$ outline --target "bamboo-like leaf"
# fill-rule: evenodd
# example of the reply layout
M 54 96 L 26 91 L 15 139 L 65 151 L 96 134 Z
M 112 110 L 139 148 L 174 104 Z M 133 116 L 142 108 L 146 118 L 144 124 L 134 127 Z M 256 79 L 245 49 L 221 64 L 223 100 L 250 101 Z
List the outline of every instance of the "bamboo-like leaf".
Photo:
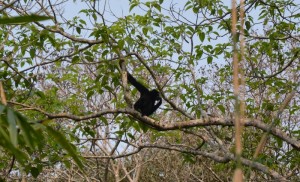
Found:
M 14 146 L 15 147 L 16 147 L 18 142 L 17 141 L 17 130 L 16 121 L 15 114 L 12 109 L 7 108 L 7 120 L 9 125 L 9 129 L 8 127 L 11 142 Z
M 34 142 L 42 139 L 42 134 L 40 137 L 39 135 L 39 139 L 36 138 L 38 138 L 37 136 L 38 134 L 27 121 L 28 120 L 19 113 L 15 113 L 16 117 L 18 118 L 17 123 L 18 121 L 18 126 L 19 126 L 22 132 L 21 132 L 27 145 L 32 148 L 34 147 Z
M 6 107 L 4 105 L 0 104 L 0 113 L 1 115 L 4 111 Z
M 50 126 L 46 126 L 48 134 L 52 136 L 56 141 L 56 142 L 60 144 L 62 148 L 64 148 L 68 153 L 74 160 L 78 167 L 82 170 L 83 170 L 83 165 L 79 157 L 76 153 L 75 149 L 67 140 L 61 133 L 55 130 L 51 127 Z
M 51 18 L 47 16 L 31 15 L 26 15 L 28 16 L 24 16 L 10 17 L 0 18 L 0 24 L 16 24 L 23 23 L 34 22 L 47 20 L 51 19 Z

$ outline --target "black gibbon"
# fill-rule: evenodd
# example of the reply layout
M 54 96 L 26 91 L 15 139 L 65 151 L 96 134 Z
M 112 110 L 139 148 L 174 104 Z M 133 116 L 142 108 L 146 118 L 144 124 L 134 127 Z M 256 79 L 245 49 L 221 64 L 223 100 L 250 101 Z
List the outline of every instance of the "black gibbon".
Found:
M 128 72 L 127 73 L 127 78 L 130 83 L 140 92 L 140 97 L 136 102 L 134 105 L 134 109 L 136 110 L 142 114 L 142 116 L 148 116 L 152 114 L 158 109 L 162 102 L 162 98 L 160 96 L 158 91 L 154 89 L 150 91 L 144 86 L 140 83 Z M 158 101 L 158 103 L 155 102 Z

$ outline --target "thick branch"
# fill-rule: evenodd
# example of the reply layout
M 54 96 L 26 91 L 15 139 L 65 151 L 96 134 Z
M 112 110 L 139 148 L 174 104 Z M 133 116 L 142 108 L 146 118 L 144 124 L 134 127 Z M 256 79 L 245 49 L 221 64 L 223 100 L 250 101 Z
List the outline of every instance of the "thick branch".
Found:
M 209 117 L 206 119 L 202 119 L 190 120 L 178 122 L 173 122 L 163 123 L 146 116 L 142 117 L 140 113 L 131 108 L 123 109 L 116 109 L 112 110 L 112 109 L 103 110 L 100 112 L 88 115 L 79 116 L 65 113 L 55 114 L 49 113 L 38 108 L 34 108 L 20 103 L 13 102 L 9 102 L 10 104 L 19 105 L 29 110 L 34 110 L 39 112 L 47 116 L 47 119 L 56 119 L 63 118 L 70 119 L 76 121 L 81 121 L 96 118 L 108 114 L 121 113 L 128 114 L 132 116 L 141 122 L 159 131 L 164 131 L 181 129 L 194 127 L 201 126 L 214 126 L 212 125 L 221 126 L 234 126 L 234 120 L 230 118 L 226 119 L 218 117 Z M 294 138 L 288 135 L 283 131 L 278 128 L 274 127 L 270 130 L 271 134 L 283 140 L 292 145 L 297 149 L 300 150 L 300 141 L 298 141 Z M 258 128 L 266 132 L 271 128 L 266 124 L 259 120 L 253 119 L 244 119 L 244 126 L 248 127 L 252 126 L 253 127 Z M 38 121 L 43 122 L 44 120 Z

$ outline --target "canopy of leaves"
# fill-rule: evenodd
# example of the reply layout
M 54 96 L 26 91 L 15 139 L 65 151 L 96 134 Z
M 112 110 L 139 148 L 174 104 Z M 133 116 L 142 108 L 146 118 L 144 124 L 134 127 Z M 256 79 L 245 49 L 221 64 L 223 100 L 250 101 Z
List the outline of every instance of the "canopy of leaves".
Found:
M 35 178 L 40 180 L 54 178 L 60 182 L 68 179 L 86 181 L 173 181 L 174 177 L 180 181 L 231 181 L 233 171 L 236 165 L 234 153 L 235 141 L 234 114 L 236 97 L 233 92 L 233 85 L 231 19 L 231 5 L 219 0 L 188 0 L 175 3 L 167 0 L 147 1 L 132 0 L 127 2 L 103 1 L 24 1 L 1 1 L 0 34 L 0 79 L 2 83 L 0 113 L 0 178 L 10 180 Z M 245 5 L 245 24 L 237 23 L 237 28 L 244 27 L 244 33 L 238 30 L 238 37 L 245 37 L 245 48 L 240 60 L 242 100 L 245 104 L 244 130 L 242 135 L 243 149 L 241 160 L 245 178 L 254 181 L 283 180 L 300 181 L 300 118 L 299 85 L 300 81 L 299 46 L 300 5 L 291 0 L 248 0 Z M 138 91 L 128 84 L 119 65 L 121 59 L 126 68 L 137 80 L 150 89 L 158 89 L 163 99 L 163 105 L 151 117 L 143 117 L 130 106 L 140 97 Z M 255 151 L 264 133 L 268 133 L 264 147 L 259 155 L 254 157 Z M 237 21 L 242 23 L 240 13 Z

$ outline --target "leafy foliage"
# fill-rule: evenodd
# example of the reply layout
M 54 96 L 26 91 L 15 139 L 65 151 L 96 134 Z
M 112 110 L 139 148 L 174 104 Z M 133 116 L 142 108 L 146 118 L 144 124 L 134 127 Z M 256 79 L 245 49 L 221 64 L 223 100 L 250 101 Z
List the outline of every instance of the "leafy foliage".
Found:
M 101 1 L 76 1 L 76 3 L 60 2 L 21 1 L 10 4 L 3 2 L 3 15 L 0 19 L 0 79 L 3 83 L 8 105 L 0 105 L 0 165 L 1 176 L 7 180 L 26 178 L 42 180 L 55 173 L 60 181 L 65 181 L 67 176 L 77 180 L 121 181 L 125 179 L 129 181 L 172 181 L 170 176 L 175 175 L 180 182 L 189 179 L 200 179 L 204 181 L 231 180 L 232 172 L 236 165 L 234 157 L 234 129 L 232 120 L 235 98 L 232 85 L 232 62 L 231 7 L 227 2 L 218 0 L 187 0 L 173 4 L 168 1 L 146 1 L 130 0 L 122 11 L 114 11 L 121 3 L 111 8 Z M 279 1 L 246 1 L 245 25 L 237 24 L 237 28 L 245 27 L 245 56 L 240 61 L 245 84 L 245 128 L 243 134 L 243 166 L 246 172 L 246 180 L 261 181 L 286 179 L 293 181 L 299 181 L 299 171 L 297 167 L 300 161 L 298 147 L 300 134 L 299 123 L 299 40 L 299 4 L 291 0 Z M 127 69 L 142 83 L 150 89 L 158 89 L 164 100 L 163 104 L 151 119 L 140 117 L 130 106 L 138 97 L 138 92 L 129 85 L 125 89 L 119 65 L 119 60 L 124 60 Z M 267 131 L 270 124 L 274 124 L 262 153 L 256 158 L 252 157 L 262 135 Z M 298 91 L 278 118 L 277 113 L 284 101 L 292 91 Z M 47 16 L 31 15 L 34 11 Z

